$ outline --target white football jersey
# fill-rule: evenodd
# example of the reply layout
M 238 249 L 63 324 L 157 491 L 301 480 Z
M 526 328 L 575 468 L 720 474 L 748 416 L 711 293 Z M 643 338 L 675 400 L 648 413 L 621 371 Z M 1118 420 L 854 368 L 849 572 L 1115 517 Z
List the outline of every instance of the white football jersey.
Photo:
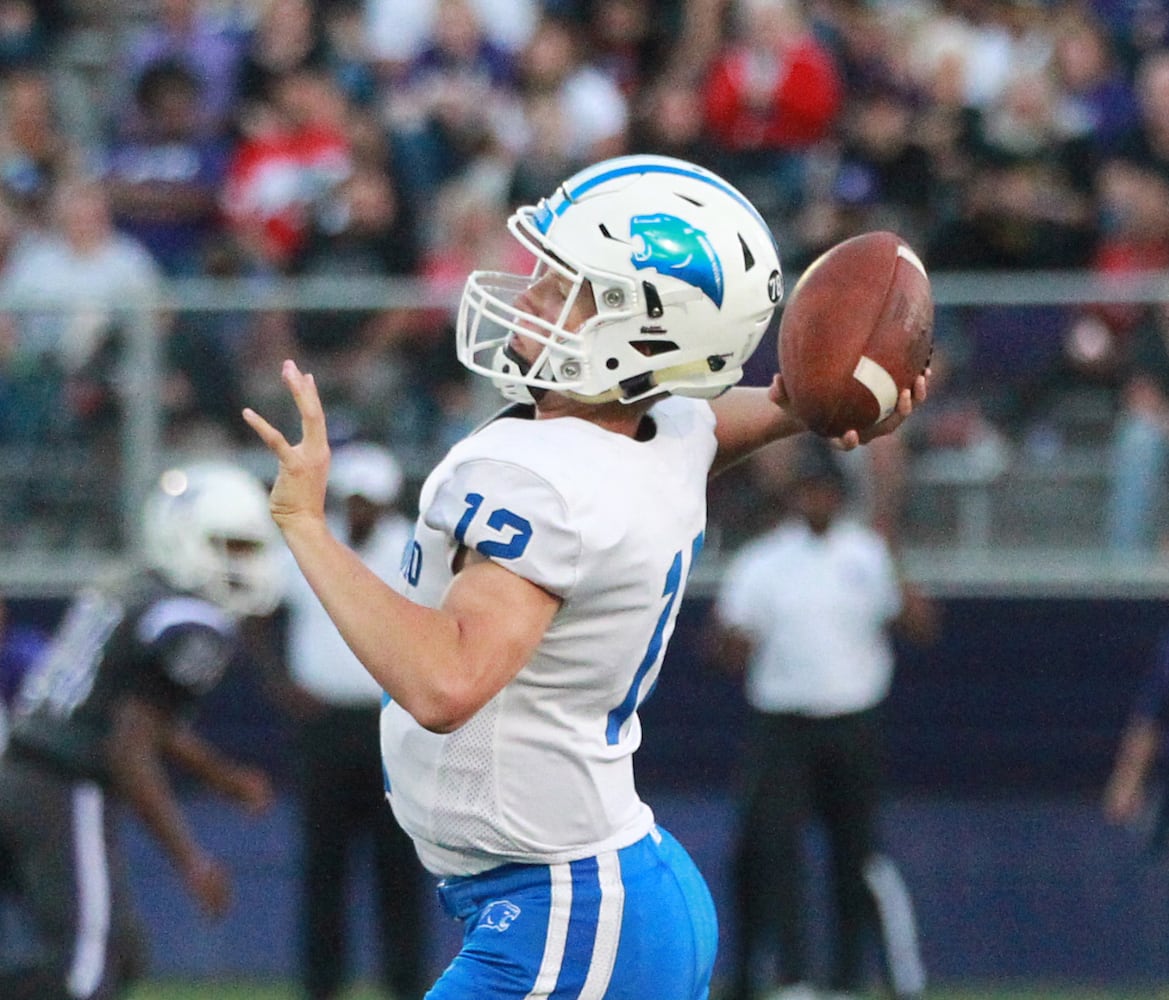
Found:
M 569 416 L 545 420 L 499 418 L 452 448 L 423 486 L 413 544 L 403 562 L 402 592 L 419 603 L 436 607 L 452 579 L 451 563 L 461 545 L 479 552 L 563 600 L 533 658 L 505 688 L 458 730 L 443 736 L 424 729 L 392 701 L 382 713 L 381 744 L 391 804 L 398 821 L 413 838 L 424 866 L 440 875 L 473 874 L 507 862 L 557 864 L 628 846 L 648 833 L 654 818 L 635 790 L 631 760 L 642 736 L 636 708 L 653 687 L 678 611 L 687 574 L 701 547 L 706 513 L 706 482 L 716 449 L 713 411 L 703 400 L 669 397 L 650 410 L 657 429 L 651 440 L 637 441 Z

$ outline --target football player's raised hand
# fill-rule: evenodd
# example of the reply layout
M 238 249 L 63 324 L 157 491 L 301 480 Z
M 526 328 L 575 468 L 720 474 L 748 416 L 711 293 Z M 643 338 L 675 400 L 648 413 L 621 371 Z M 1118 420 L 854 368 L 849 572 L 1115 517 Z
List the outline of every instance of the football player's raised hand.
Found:
M 895 410 L 888 417 L 864 431 L 850 430 L 840 437 L 830 439 L 833 445 L 845 452 L 896 430 L 913 411 L 915 404 L 925 403 L 931 372 L 929 368 L 915 378 L 912 389 L 904 389 L 900 392 Z M 776 374 L 769 388 L 770 401 L 790 414 L 790 400 L 781 374 Z
M 324 412 L 313 376 L 300 371 L 294 361 L 286 360 L 282 368 L 282 379 L 292 395 L 301 418 L 302 438 L 298 444 L 292 445 L 279 430 L 250 408 L 243 409 L 243 418 L 279 460 L 279 471 L 270 495 L 270 507 L 274 520 L 283 531 L 300 518 L 324 518 L 324 513 L 330 456 Z

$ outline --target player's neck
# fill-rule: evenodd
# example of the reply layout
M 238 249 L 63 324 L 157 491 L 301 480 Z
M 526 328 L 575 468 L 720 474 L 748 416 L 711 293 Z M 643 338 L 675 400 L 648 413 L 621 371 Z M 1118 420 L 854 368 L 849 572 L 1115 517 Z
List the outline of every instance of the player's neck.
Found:
M 636 438 L 643 418 L 654 401 L 646 400 L 628 404 L 617 401 L 602 403 L 585 403 L 555 392 L 548 392 L 536 406 L 536 419 L 551 419 L 556 417 L 571 416 L 587 421 L 611 432 Z

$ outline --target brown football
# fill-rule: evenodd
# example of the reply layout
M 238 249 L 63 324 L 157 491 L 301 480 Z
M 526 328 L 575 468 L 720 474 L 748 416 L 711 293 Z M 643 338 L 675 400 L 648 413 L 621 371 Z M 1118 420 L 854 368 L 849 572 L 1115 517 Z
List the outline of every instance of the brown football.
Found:
M 784 307 L 779 326 L 779 369 L 795 415 L 817 434 L 835 438 L 850 429 L 865 430 L 894 411 L 900 390 L 912 387 L 915 378 L 927 367 L 931 355 L 934 311 L 930 282 L 922 262 L 903 238 L 890 231 L 874 231 L 845 240 L 825 252 L 808 267 L 794 287 Z

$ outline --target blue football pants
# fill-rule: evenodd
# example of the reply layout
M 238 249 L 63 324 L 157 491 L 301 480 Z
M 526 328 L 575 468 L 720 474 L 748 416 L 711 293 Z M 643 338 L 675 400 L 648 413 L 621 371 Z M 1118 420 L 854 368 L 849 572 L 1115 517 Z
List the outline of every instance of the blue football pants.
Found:
M 685 850 L 666 831 L 656 828 L 646 838 L 626 848 L 573 862 L 549 866 L 509 864 L 472 877 L 446 879 L 438 889 L 446 910 L 466 924 L 463 946 L 425 1000 L 648 1000 L 707 1000 L 719 933 L 713 901 L 703 877 Z

